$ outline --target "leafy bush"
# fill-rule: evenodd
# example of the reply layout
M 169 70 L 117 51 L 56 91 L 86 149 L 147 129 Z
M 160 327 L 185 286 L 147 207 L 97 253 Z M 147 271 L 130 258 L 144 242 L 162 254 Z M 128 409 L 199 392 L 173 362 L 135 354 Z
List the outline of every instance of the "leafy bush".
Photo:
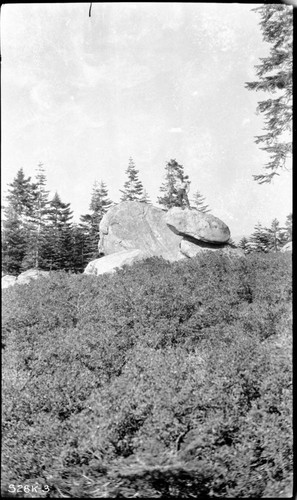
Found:
M 37 482 L 52 487 L 47 496 L 122 496 L 159 497 L 218 496 L 245 497 L 277 494 L 287 487 L 292 468 L 291 389 L 291 258 L 285 254 L 250 255 L 245 259 L 232 259 L 210 252 L 196 258 L 172 263 L 159 258 L 152 258 L 121 270 L 114 274 L 97 277 L 58 272 L 48 279 L 40 279 L 27 285 L 11 287 L 3 292 L 3 443 L 4 473 L 3 492 L 7 493 L 9 484 Z

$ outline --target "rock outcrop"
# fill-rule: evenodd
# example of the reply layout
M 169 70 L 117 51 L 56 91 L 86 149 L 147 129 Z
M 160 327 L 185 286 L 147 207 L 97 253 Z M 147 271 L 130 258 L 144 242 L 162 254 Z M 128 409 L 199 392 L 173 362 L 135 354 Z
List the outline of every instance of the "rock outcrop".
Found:
M 111 273 L 115 272 L 117 268 L 121 268 L 125 265 L 130 265 L 139 260 L 142 260 L 149 256 L 137 248 L 132 250 L 123 250 L 119 252 L 111 254 L 101 258 L 96 259 L 90 262 L 85 269 L 84 274 L 99 275 L 106 273 Z
M 201 212 L 197 210 L 192 210 L 187 208 L 183 210 L 177 207 L 173 207 L 166 213 L 165 220 L 168 226 L 179 235 L 193 238 L 199 241 L 217 244 L 227 243 L 230 238 L 230 230 L 226 224 L 216 217 L 210 214 Z
M 284 252 L 292 252 L 292 241 L 291 241 L 287 243 L 281 248 L 281 250 L 279 251 Z
M 227 244 L 230 237 L 230 232 L 228 226 L 218 218 L 195 210 L 183 209 L 175 207 L 167 211 L 142 202 L 123 202 L 111 208 L 104 216 L 99 227 L 100 231 L 99 252 L 104 254 L 104 256 L 89 263 L 84 273 L 98 275 L 108 272 L 112 272 L 126 264 L 131 264 L 137 260 L 143 259 L 154 256 L 159 256 L 173 262 L 181 259 L 193 257 L 207 250 L 222 251 L 231 257 L 245 256 L 242 251 Z
M 104 216 L 99 226 L 100 232 L 99 252 L 103 252 L 106 256 L 123 250 L 140 249 L 148 256 L 161 256 L 170 261 L 174 261 L 183 258 L 179 247 L 182 237 L 175 234 L 168 226 L 165 221 L 166 212 L 161 209 L 145 203 L 133 201 L 123 202 L 111 208 Z
M 14 285 L 16 281 L 16 276 L 8 275 L 3 275 L 1 281 L 1 285 L 2 289 L 5 289 L 9 287 Z
M 1 284 L 2 289 L 4 289 L 14 285 L 17 284 L 23 285 L 24 284 L 28 284 L 32 281 L 38 278 L 43 276 L 47 277 L 50 273 L 48 271 L 44 271 L 36 269 L 30 269 L 22 273 L 17 277 L 10 275 L 6 275 L 2 277 Z
M 32 281 L 35 280 L 40 277 L 48 277 L 49 273 L 49 271 L 44 271 L 36 269 L 30 269 L 18 275 L 16 283 L 19 284 L 28 284 Z
M 214 245 L 214 244 L 199 242 L 201 243 L 194 243 L 191 241 L 183 239 L 181 242 L 180 250 L 187 258 L 192 258 L 206 251 L 217 251 L 221 250 L 225 255 L 232 257 L 244 257 L 244 252 L 242 249 L 233 247 L 230 245 L 223 244 L 219 245 Z

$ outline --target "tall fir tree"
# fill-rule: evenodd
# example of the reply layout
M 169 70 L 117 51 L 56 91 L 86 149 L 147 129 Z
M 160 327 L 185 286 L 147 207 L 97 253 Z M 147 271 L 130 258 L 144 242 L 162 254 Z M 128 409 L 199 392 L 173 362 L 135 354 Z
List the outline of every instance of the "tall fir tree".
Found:
M 165 182 L 161 185 L 160 190 L 163 195 L 164 196 L 158 197 L 158 203 L 168 209 L 176 206 L 180 206 L 178 199 L 177 192 L 178 179 L 181 177 L 184 178 L 184 170 L 183 166 L 179 164 L 175 159 L 171 159 L 165 166 Z
M 91 213 L 80 216 L 80 227 L 83 235 L 84 247 L 84 255 L 87 260 L 86 264 L 91 260 L 99 257 L 98 245 L 99 241 L 99 225 L 104 215 L 113 204 L 113 203 L 108 196 L 108 190 L 105 183 L 101 180 L 100 185 L 96 180 L 94 184 L 89 209 Z
M 82 273 L 90 260 L 89 253 L 90 244 L 89 243 L 89 232 L 80 224 L 74 223 L 72 230 L 73 245 L 72 252 L 72 258 L 74 271 L 77 273 Z
M 12 182 L 8 186 L 8 193 L 6 199 L 7 203 L 4 212 L 2 239 L 2 264 L 4 272 L 14 274 L 18 274 L 22 268 L 22 262 L 25 256 L 28 239 L 28 231 L 29 217 L 33 214 L 34 196 L 34 186 L 31 182 L 31 177 L 25 177 L 23 169 L 21 168 Z
M 270 228 L 264 227 L 258 222 L 253 233 L 249 239 L 249 244 L 251 251 L 262 252 L 278 252 L 286 241 L 285 229 L 281 227 L 279 221 L 275 218 L 272 222 Z
M 151 204 L 152 204 L 148 193 L 144 188 L 143 193 L 139 201 L 144 203 Z
M 286 217 L 285 226 L 285 237 L 287 242 L 292 241 L 293 236 L 292 231 L 293 233 L 293 220 L 292 213 L 291 213 Z
M 10 209 L 12 209 L 25 223 L 28 216 L 32 215 L 33 210 L 34 196 L 34 185 L 31 181 L 31 177 L 26 178 L 22 167 L 17 173 L 15 178 L 12 183 L 8 184 L 8 194 L 6 198 Z
M 27 234 L 23 223 L 20 217 L 12 206 L 8 206 L 5 210 L 5 219 L 3 220 L 2 231 L 2 273 L 7 274 L 17 275 L 21 272 L 22 266 L 22 262 L 26 253 L 27 241 Z
M 262 91 L 275 94 L 274 98 L 270 97 L 258 103 L 257 111 L 263 114 L 265 123 L 264 127 L 265 133 L 255 138 L 256 143 L 262 145 L 261 149 L 268 153 L 270 160 L 264 167 L 266 173 L 252 176 L 258 183 L 266 183 L 271 181 L 275 175 L 279 175 L 279 171 L 285 167 L 287 158 L 291 155 L 292 143 L 290 136 L 292 125 L 292 78 L 293 54 L 292 50 L 293 42 L 293 6 L 273 3 L 262 5 L 254 10 L 260 14 L 261 18 L 260 23 L 264 40 L 271 45 L 269 57 L 260 58 L 261 64 L 256 66 L 257 81 L 247 82 L 245 85 L 248 90 Z
M 266 253 L 269 251 L 270 241 L 269 235 L 267 233 L 266 228 L 262 226 L 263 225 L 259 222 L 254 226 L 254 231 L 250 237 L 249 240 L 251 251 L 261 252 L 265 252 Z
M 279 221 L 275 218 L 272 222 L 270 228 L 266 228 L 266 231 L 269 238 L 269 250 L 277 253 L 286 242 L 286 237 L 284 228 L 281 227 Z
M 251 253 L 251 252 L 253 249 L 253 247 L 250 242 L 248 238 L 244 236 L 245 237 L 242 237 L 238 245 L 238 247 L 242 249 L 243 250 L 245 254 Z
M 210 212 L 209 206 L 208 205 L 204 205 L 205 201 L 205 197 L 203 197 L 201 193 L 197 190 L 193 195 L 192 202 L 194 206 L 197 210 L 201 212 L 206 213 Z
M 43 247 L 43 254 L 46 261 L 47 268 L 51 270 L 58 269 L 73 270 L 73 241 L 72 222 L 73 214 L 70 208 L 70 203 L 63 203 L 57 191 L 50 203 L 48 217 L 48 225 L 44 228 L 46 239 L 45 249 Z
M 46 190 L 46 179 L 45 170 L 42 163 L 39 163 L 36 174 L 36 181 L 33 185 L 33 209 L 28 221 L 28 239 L 26 253 L 21 267 L 25 270 L 32 267 L 37 268 L 43 268 L 43 259 L 41 250 L 45 242 L 41 241 L 45 236 L 45 232 L 43 230 L 47 222 L 47 216 L 49 212 L 49 202 L 48 197 L 49 191 Z
M 130 156 L 129 160 L 129 164 L 126 172 L 128 179 L 124 184 L 124 189 L 119 192 L 123 193 L 120 199 L 122 201 L 140 201 L 143 196 L 144 189 L 142 183 L 138 178 L 138 174 L 139 172 L 136 168 L 132 158 Z

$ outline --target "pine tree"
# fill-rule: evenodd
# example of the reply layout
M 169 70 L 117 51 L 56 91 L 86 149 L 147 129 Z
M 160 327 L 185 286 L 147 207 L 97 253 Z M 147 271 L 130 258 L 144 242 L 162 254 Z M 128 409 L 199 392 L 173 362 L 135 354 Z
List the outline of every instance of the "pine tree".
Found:
M 149 195 L 145 189 L 143 191 L 143 195 L 141 197 L 139 201 L 144 203 L 151 204 L 153 203 L 151 201 Z
M 95 181 L 93 188 L 89 209 L 91 213 L 80 216 L 80 226 L 83 239 L 85 246 L 84 254 L 87 259 L 87 263 L 91 260 L 99 257 L 98 249 L 99 235 L 99 225 L 104 215 L 112 205 L 113 203 L 108 197 L 108 190 L 105 183 L 101 180 L 100 184 Z
M 292 241 L 292 224 L 293 222 L 292 217 L 292 213 L 291 213 L 286 217 L 285 228 L 285 238 L 287 242 Z
M 22 220 L 26 221 L 26 217 L 30 216 L 33 212 L 34 194 L 34 184 L 31 183 L 31 177 L 25 178 L 25 176 L 22 167 L 17 173 L 16 178 L 7 186 L 9 187 L 8 194 L 6 198 L 9 206 Z
M 143 194 L 144 189 L 142 184 L 138 177 L 139 172 L 136 168 L 134 164 L 133 160 L 130 156 L 129 160 L 129 164 L 126 172 L 128 179 L 124 184 L 124 189 L 119 192 L 123 193 L 121 197 L 121 201 L 140 201 Z
M 265 252 L 266 254 L 269 250 L 270 244 L 270 239 L 265 227 L 264 228 L 260 222 L 258 222 L 255 227 L 254 231 L 250 237 L 250 247 L 252 251 L 261 252 Z
M 286 241 L 285 233 L 284 228 L 280 227 L 280 225 L 279 221 L 275 218 L 272 222 L 270 228 L 266 228 L 267 233 L 269 237 L 269 250 L 275 252 L 279 251 Z
M 68 270 L 73 269 L 73 238 L 72 225 L 71 221 L 73 217 L 70 207 L 70 203 L 63 203 L 60 198 L 57 191 L 50 203 L 48 217 L 48 225 L 44 228 L 46 237 L 46 244 L 43 250 L 44 257 L 46 258 L 46 264 L 48 269 L 64 269 Z
M 280 4 L 266 4 L 253 10 L 259 12 L 261 19 L 260 23 L 264 41 L 272 44 L 269 57 L 261 58 L 261 64 L 255 66 L 258 80 L 244 84 L 248 90 L 262 91 L 277 94 L 275 98 L 269 98 L 258 103 L 257 111 L 263 113 L 265 121 L 264 129 L 266 133 L 256 137 L 255 142 L 264 146 L 260 147 L 269 154 L 270 160 L 264 167 L 266 171 L 263 175 L 254 175 L 254 180 L 260 183 L 270 182 L 275 175 L 279 175 L 279 170 L 285 168 L 287 158 L 291 155 L 292 145 L 288 138 L 292 128 L 292 58 L 293 28 L 293 11 L 291 6 Z
M 31 177 L 26 178 L 22 168 L 18 172 L 13 182 L 9 184 L 8 194 L 6 198 L 7 204 L 4 210 L 4 216 L 2 236 L 2 261 L 3 269 L 8 273 L 17 274 L 21 271 L 22 262 L 24 258 L 28 240 L 28 231 L 29 217 L 33 214 L 34 192 L 34 186 L 31 182 Z
M 197 210 L 201 212 L 206 213 L 210 212 L 208 205 L 204 205 L 205 201 L 205 196 L 204 198 L 198 190 L 193 194 L 193 196 L 192 203 Z
M 165 169 L 165 182 L 161 185 L 160 190 L 164 195 L 158 198 L 158 203 L 168 209 L 176 206 L 180 206 L 178 201 L 177 192 L 177 186 L 179 177 L 184 177 L 184 169 L 182 165 L 178 164 L 176 160 L 172 159 L 166 164 Z
M 249 239 L 244 236 L 240 241 L 238 245 L 238 247 L 242 249 L 243 250 L 245 254 L 247 254 L 251 252 L 253 248 L 250 243 Z
M 74 271 L 77 272 L 82 273 L 90 260 L 89 253 L 90 244 L 89 243 L 89 232 L 84 230 L 81 224 L 73 224 L 72 234 L 73 240 L 73 245 L 72 258 Z
M 46 182 L 46 177 L 43 165 L 39 163 L 36 176 L 36 181 L 33 185 L 33 195 L 32 212 L 28 221 L 28 238 L 26 254 L 23 261 L 22 266 L 23 269 L 27 269 L 32 267 L 37 268 L 43 268 L 43 261 L 41 252 L 41 248 L 45 243 L 41 241 L 45 233 L 43 229 L 47 222 L 48 208 L 49 203 L 48 198 L 49 191 L 45 190 Z
M 275 252 L 279 251 L 280 249 L 286 241 L 284 228 L 280 227 L 280 222 L 276 219 L 274 219 L 271 224 L 269 228 L 262 226 L 260 222 L 255 226 L 255 230 L 250 239 L 250 246 L 253 251 L 262 252 L 266 252 L 266 253 L 270 251 Z
M 21 266 L 25 255 L 27 242 L 26 231 L 19 215 L 12 206 L 8 206 L 5 211 L 7 216 L 3 222 L 2 231 L 2 271 L 6 274 L 18 275 L 21 271 Z

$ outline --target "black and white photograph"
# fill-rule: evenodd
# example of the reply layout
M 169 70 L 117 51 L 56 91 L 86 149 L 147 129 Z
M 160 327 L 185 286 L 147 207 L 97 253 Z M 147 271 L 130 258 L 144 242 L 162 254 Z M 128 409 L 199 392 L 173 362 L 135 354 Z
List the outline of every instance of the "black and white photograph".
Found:
M 2 3 L 1 8 L 1 208 L 2 274 L 2 497 L 55 498 L 292 498 L 297 492 L 293 482 L 292 311 L 292 181 L 293 19 L 297 3 L 291 0 L 267 3 L 177 2 L 62 2 Z

